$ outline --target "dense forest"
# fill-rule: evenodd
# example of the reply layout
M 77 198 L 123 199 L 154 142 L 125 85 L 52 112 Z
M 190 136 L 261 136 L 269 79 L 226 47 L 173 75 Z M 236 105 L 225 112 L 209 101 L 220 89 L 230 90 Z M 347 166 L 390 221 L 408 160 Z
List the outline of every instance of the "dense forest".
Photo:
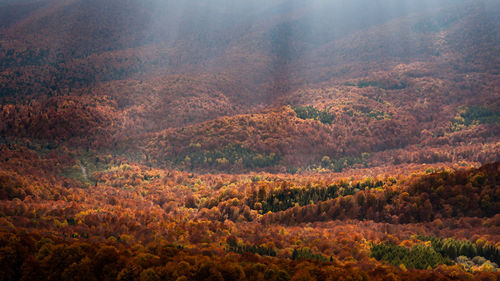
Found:
M 500 4 L 493 0 L 361 0 L 343 1 L 309 0 L 241 1 L 147 0 L 0 0 L 0 281 L 29 280 L 295 280 L 500 280 Z

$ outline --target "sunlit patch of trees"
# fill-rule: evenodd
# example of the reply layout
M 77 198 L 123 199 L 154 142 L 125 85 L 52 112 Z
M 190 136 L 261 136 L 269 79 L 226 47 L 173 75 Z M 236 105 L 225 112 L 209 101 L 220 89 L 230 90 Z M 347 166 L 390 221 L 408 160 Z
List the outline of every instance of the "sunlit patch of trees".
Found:
M 334 121 L 336 115 L 328 111 L 321 111 L 311 106 L 293 106 L 292 108 L 296 113 L 298 118 L 303 119 L 311 119 L 320 121 L 321 123 L 330 124 Z
M 366 80 L 362 81 L 359 81 L 356 85 L 361 88 L 370 87 L 376 87 L 381 88 L 387 90 L 399 90 L 404 89 L 408 86 L 407 85 L 404 81 L 375 81 Z
M 479 106 L 461 106 L 457 109 L 457 113 L 453 121 L 452 126 L 452 131 L 458 131 L 462 129 L 466 128 L 472 125 L 487 124 L 496 124 L 500 123 L 500 111 L 492 110 L 485 107 Z
M 472 259 L 477 256 L 485 258 L 497 264 L 500 263 L 500 249 L 494 245 L 481 240 L 474 242 L 467 240 L 456 240 L 452 238 L 440 238 L 429 236 L 417 236 L 417 238 L 423 241 L 430 241 L 432 247 L 435 251 L 440 253 L 452 259 L 456 259 L 460 256 L 464 256 Z
M 266 185 L 262 185 L 252 191 L 252 195 L 249 199 L 249 205 L 256 207 L 264 213 L 282 211 L 297 206 L 303 206 L 313 204 L 335 198 L 345 196 L 352 195 L 360 191 L 375 188 L 381 188 L 387 184 L 380 180 L 367 179 L 361 182 L 351 183 L 343 182 L 330 184 L 326 186 L 319 186 L 309 183 L 303 187 L 290 186 L 289 183 L 283 182 L 277 187 L 271 190 L 266 189 Z M 394 184 L 391 180 L 388 184 Z
M 259 153 L 243 147 L 239 144 L 235 145 L 228 145 L 220 149 L 206 151 L 199 149 L 202 146 L 199 144 L 189 146 L 193 149 L 184 156 L 181 156 L 175 159 L 174 163 L 183 165 L 191 169 L 198 168 L 212 168 L 223 170 L 225 170 L 233 166 L 242 166 L 248 168 L 262 168 L 279 165 L 280 156 L 274 153 Z
M 402 246 L 394 245 L 387 243 L 380 243 L 371 247 L 371 256 L 379 260 L 383 260 L 396 266 L 403 266 L 406 268 L 426 269 L 435 267 L 442 264 L 451 265 L 453 264 L 451 260 L 444 257 L 439 253 L 435 251 L 432 247 L 428 247 L 423 244 L 416 245 L 409 249 Z

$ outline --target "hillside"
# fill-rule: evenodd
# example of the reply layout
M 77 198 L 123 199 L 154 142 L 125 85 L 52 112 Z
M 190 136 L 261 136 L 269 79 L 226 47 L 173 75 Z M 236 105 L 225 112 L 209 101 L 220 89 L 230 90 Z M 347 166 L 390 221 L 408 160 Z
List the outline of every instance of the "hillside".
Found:
M 237 17 L 246 7 L 236 7 L 232 15 L 211 5 L 210 10 L 218 20 L 208 25 L 199 25 L 209 14 L 199 15 L 201 7 L 192 2 L 181 7 L 132 1 L 50 1 L 36 9 L 18 4 L 17 9 L 25 9 L 29 16 L 13 21 L 3 31 L 1 79 L 4 120 L 3 136 L 27 137 L 43 141 L 68 141 L 73 145 L 109 150 L 111 145 L 130 151 L 138 147 L 128 147 L 131 135 L 141 143 L 166 132 L 210 130 L 211 122 L 252 122 L 253 115 L 268 120 L 262 110 L 283 111 L 283 106 L 310 106 L 335 116 L 332 124 L 301 123 L 299 130 L 319 136 L 330 144 L 314 143 L 314 149 L 300 146 L 306 143 L 288 124 L 283 124 L 284 132 L 269 132 L 273 145 L 236 141 L 246 134 L 237 128 L 229 129 L 219 139 L 203 140 L 204 135 L 189 136 L 197 132 L 180 134 L 209 143 L 209 149 L 223 149 L 228 144 L 240 145 L 257 153 L 276 153 L 282 158 L 270 171 L 286 165 L 296 169 L 319 163 L 323 155 L 332 158 L 353 157 L 390 150 L 423 145 L 439 150 L 474 145 L 496 145 L 499 115 L 498 92 L 498 21 L 494 14 L 500 7 L 491 0 L 455 5 L 435 12 L 402 17 L 398 13 L 379 18 L 367 17 L 363 24 L 340 17 L 331 22 L 320 16 L 324 11 L 313 5 L 302 12 L 300 4 L 292 2 L 262 5 L 251 15 Z M 190 14 L 182 24 L 181 37 L 172 37 L 174 26 L 153 21 L 161 19 L 151 13 L 161 8 L 172 14 L 178 9 Z M 72 110 L 88 112 L 65 117 L 59 108 L 70 101 Z M 181 141 L 170 154 L 183 154 L 191 142 Z M 44 120 L 37 114 L 55 114 L 57 120 L 39 125 Z M 152 155 L 148 148 L 157 144 L 142 146 L 140 153 L 151 159 L 161 155 Z M 460 160 L 479 162 L 498 160 L 498 155 L 485 159 L 466 157 Z M 101 120 L 95 128 L 85 128 L 96 120 Z M 322 8 L 337 11 L 336 3 Z M 95 25 L 82 25 L 79 20 L 90 21 Z M 354 2 L 343 9 L 357 9 Z M 57 133 L 47 126 L 57 127 Z
M 267 1 L 93 0 L 0 0 L 0 280 L 499 280 L 500 241 L 500 2 L 492 0 L 393 0 L 313 1 L 285 0 Z

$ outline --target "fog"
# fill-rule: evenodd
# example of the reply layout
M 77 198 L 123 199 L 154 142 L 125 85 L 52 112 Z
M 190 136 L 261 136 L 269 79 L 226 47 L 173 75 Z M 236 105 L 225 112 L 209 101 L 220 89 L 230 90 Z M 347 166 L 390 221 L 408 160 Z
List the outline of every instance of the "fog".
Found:
M 351 1 L 337 0 L 285 1 L 230 1 L 226 0 L 206 1 L 166 1 L 154 0 L 141 3 L 147 10 L 151 9 L 153 13 L 150 18 L 151 39 L 172 42 L 190 35 L 203 33 L 208 41 L 212 37 L 223 36 L 220 32 L 233 33 L 231 39 L 245 32 L 258 32 L 267 27 L 272 26 L 270 32 L 274 32 L 273 36 L 280 37 L 284 40 L 292 40 L 297 39 L 312 44 L 319 44 L 334 40 L 351 33 L 398 18 L 414 15 L 432 15 L 442 8 L 467 2 L 463 0 L 425 0 L 421 1 L 413 0 L 355 0 Z
M 166 74 L 199 73 L 232 75 L 242 81 L 241 88 L 255 87 L 251 91 L 260 93 L 264 98 L 256 100 L 266 102 L 273 99 L 276 92 L 285 92 L 297 84 L 321 81 L 321 67 L 332 67 L 339 65 L 396 60 L 408 61 L 420 59 L 429 59 L 440 54 L 440 41 L 446 36 L 456 35 L 449 43 L 473 42 L 458 33 L 470 24 L 466 19 L 471 9 L 463 7 L 471 6 L 480 11 L 480 19 L 487 24 L 479 25 L 490 29 L 488 21 L 497 23 L 498 2 L 490 0 L 351 0 L 271 1 L 265 0 L 243 1 L 215 0 L 72 0 L 24 1 L 0 0 L 1 10 L 0 31 L 5 30 L 5 39 L 0 38 L 0 43 L 6 46 L 28 44 L 30 48 L 50 50 L 49 62 L 56 63 L 62 60 L 87 58 L 93 56 L 113 57 L 122 62 L 132 54 L 139 63 L 127 72 L 106 75 L 105 80 L 132 77 L 137 73 L 151 73 Z M 462 21 L 461 25 L 448 32 L 449 27 Z M 125 50 L 128 54 L 115 52 Z M 472 35 L 478 32 L 468 30 Z

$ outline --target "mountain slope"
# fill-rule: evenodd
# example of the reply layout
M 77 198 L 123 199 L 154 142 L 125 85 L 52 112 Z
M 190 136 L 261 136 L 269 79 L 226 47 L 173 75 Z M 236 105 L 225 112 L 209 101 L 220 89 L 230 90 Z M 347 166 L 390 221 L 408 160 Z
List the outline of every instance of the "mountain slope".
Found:
M 277 171 L 284 166 L 302 167 L 319 164 L 324 156 L 334 159 L 372 154 L 371 166 L 383 161 L 377 158 L 380 152 L 404 149 L 418 153 L 418 146 L 428 147 L 444 153 L 452 147 L 476 151 L 481 144 L 496 147 L 499 120 L 498 38 L 499 22 L 495 15 L 500 8 L 495 1 L 408 3 L 385 1 L 373 6 L 379 13 L 359 12 L 353 19 L 345 16 L 359 10 L 360 1 L 344 4 L 315 1 L 308 5 L 293 1 L 228 6 L 189 2 L 184 3 L 151 1 L 74 1 L 42 2 L 4 29 L 1 49 L 2 115 L 6 121 L 2 128 L 2 137 L 22 137 L 86 147 L 131 155 L 142 155 L 141 159 L 169 158 L 154 160 L 156 164 L 178 162 L 189 154 L 190 144 L 199 143 L 208 146 L 201 151 L 225 150 L 228 145 L 239 145 L 253 153 L 275 154 L 281 158 L 266 168 Z M 301 121 L 285 107 L 311 107 L 334 117 L 333 122 Z M 279 130 L 271 130 L 273 118 L 284 118 Z M 248 130 L 255 117 L 264 129 Z M 159 135 L 179 135 L 178 140 L 158 140 Z M 45 116 L 56 116 L 67 121 L 47 122 Z M 31 103 L 22 105 L 18 100 L 32 98 Z M 7 9 L 31 4 L 10 4 Z M 71 110 L 63 113 L 68 102 Z M 71 111 L 82 112 L 69 117 Z M 210 138 L 205 131 L 214 131 Z M 213 130 L 214 123 L 221 128 Z M 478 159 L 471 156 L 463 160 Z

